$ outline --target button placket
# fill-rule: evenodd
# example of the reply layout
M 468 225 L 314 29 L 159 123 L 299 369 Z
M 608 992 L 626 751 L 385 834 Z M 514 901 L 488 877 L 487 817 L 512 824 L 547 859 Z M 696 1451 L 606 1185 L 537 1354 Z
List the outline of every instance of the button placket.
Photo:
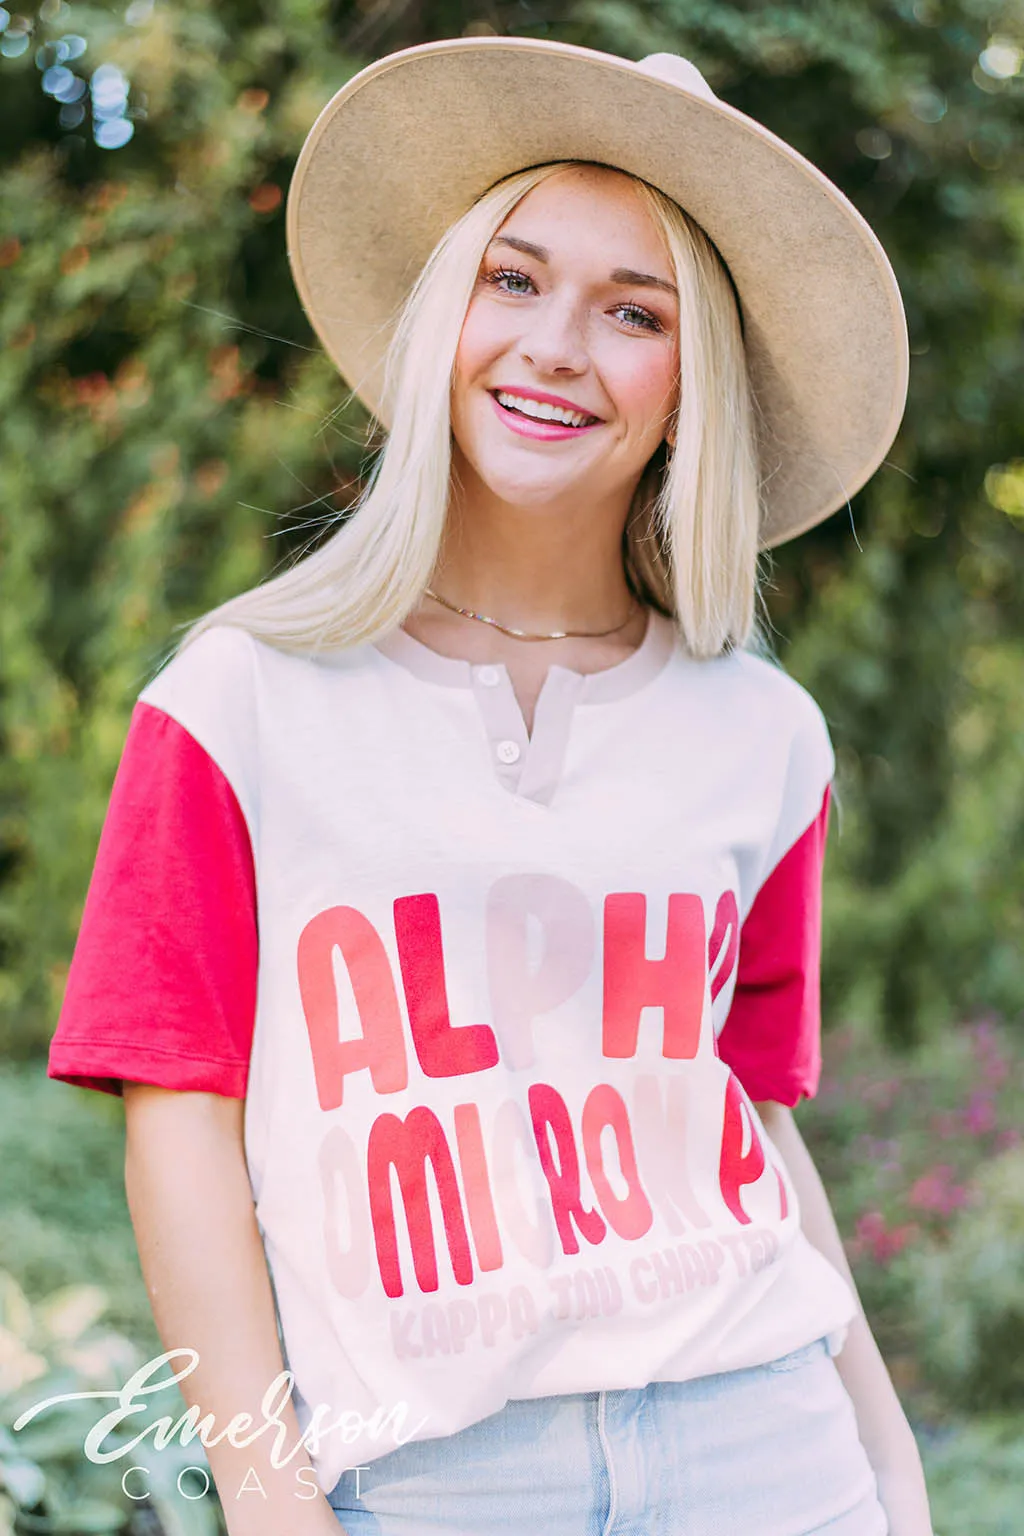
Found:
M 533 802 L 546 806 L 550 804 L 561 778 L 574 712 L 582 696 L 585 680 L 584 676 L 564 668 L 553 666 L 549 670 L 535 707 L 533 727 L 528 760 L 524 763 L 519 785 L 519 795 Z
M 474 693 L 486 730 L 490 757 L 497 777 L 504 788 L 515 794 L 530 745 L 522 715 L 507 671 L 503 666 L 483 665 L 471 668 Z
M 492 663 L 475 664 L 434 651 L 398 627 L 373 642 L 373 649 L 389 662 L 407 670 L 420 681 L 437 686 L 472 691 L 478 715 L 485 727 L 488 756 L 496 779 L 524 809 L 544 810 L 551 804 L 561 778 L 576 707 L 613 703 L 636 692 L 659 673 L 677 649 L 676 626 L 652 607 L 643 641 L 636 651 L 615 666 L 590 675 L 552 665 L 537 700 L 532 739 L 529 735 L 506 667 Z
M 485 724 L 495 772 L 501 784 L 520 799 L 541 806 L 548 806 L 559 782 L 570 730 L 572 715 L 583 688 L 584 676 L 554 665 L 548 671 L 535 706 L 532 736 L 528 736 L 520 707 L 505 666 L 473 666 L 472 678 L 476 700 Z

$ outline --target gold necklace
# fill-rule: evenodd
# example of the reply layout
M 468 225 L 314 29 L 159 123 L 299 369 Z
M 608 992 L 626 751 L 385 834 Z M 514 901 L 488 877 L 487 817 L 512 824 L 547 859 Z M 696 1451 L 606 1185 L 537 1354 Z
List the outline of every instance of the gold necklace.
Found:
M 606 630 L 597 632 L 574 632 L 566 631 L 549 634 L 533 634 L 502 625 L 495 619 L 458 606 L 445 599 L 428 587 L 424 593 L 452 611 L 464 616 L 487 624 L 512 637 L 530 641 L 552 640 L 573 637 L 599 638 L 622 630 L 632 617 L 638 605 L 637 599 L 632 596 L 630 607 L 625 619 L 618 625 Z

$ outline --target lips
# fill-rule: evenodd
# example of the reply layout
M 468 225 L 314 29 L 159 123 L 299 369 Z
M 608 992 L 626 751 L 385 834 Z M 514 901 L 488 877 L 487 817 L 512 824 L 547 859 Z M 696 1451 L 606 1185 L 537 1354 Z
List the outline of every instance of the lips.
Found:
M 582 436 L 594 430 L 602 423 L 593 417 L 585 425 L 575 426 L 554 420 L 535 418 L 502 405 L 494 393 L 491 393 L 492 407 L 498 418 L 506 428 L 517 436 L 539 442 L 567 441 L 572 438 Z
M 490 392 L 500 409 L 528 421 L 545 425 L 564 427 L 571 431 L 579 431 L 598 423 L 602 419 L 573 402 L 556 396 L 538 392 L 497 387 Z M 563 421 L 553 416 L 537 414 L 522 408 L 526 404 L 536 404 L 549 406 L 576 417 L 577 421 Z

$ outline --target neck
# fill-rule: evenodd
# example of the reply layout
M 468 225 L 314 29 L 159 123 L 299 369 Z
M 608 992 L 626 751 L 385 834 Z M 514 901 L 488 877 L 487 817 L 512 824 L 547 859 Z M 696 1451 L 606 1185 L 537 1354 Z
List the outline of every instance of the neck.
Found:
M 450 601 L 529 631 L 604 630 L 624 619 L 632 601 L 622 562 L 622 535 L 632 493 L 581 503 L 521 505 L 499 498 L 473 474 L 463 460 L 458 473 L 431 587 Z

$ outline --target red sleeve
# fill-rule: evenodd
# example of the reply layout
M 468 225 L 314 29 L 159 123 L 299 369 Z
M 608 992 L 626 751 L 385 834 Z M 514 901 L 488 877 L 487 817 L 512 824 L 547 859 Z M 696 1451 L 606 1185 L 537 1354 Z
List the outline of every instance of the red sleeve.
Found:
M 48 1065 L 49 1078 L 120 1095 L 123 1080 L 245 1098 L 255 1013 L 258 946 L 254 865 L 248 828 L 234 791 L 217 764 L 181 725 L 161 709 L 140 701 L 135 705 L 103 828 Z
M 718 1054 L 731 1067 L 752 1101 L 774 1100 L 791 1107 L 816 1094 L 821 1072 L 820 961 L 822 914 L 822 876 L 828 821 L 830 792 L 827 788 L 817 817 L 776 866 L 759 891 L 741 929 L 736 983 L 730 1010 L 718 1040 Z

